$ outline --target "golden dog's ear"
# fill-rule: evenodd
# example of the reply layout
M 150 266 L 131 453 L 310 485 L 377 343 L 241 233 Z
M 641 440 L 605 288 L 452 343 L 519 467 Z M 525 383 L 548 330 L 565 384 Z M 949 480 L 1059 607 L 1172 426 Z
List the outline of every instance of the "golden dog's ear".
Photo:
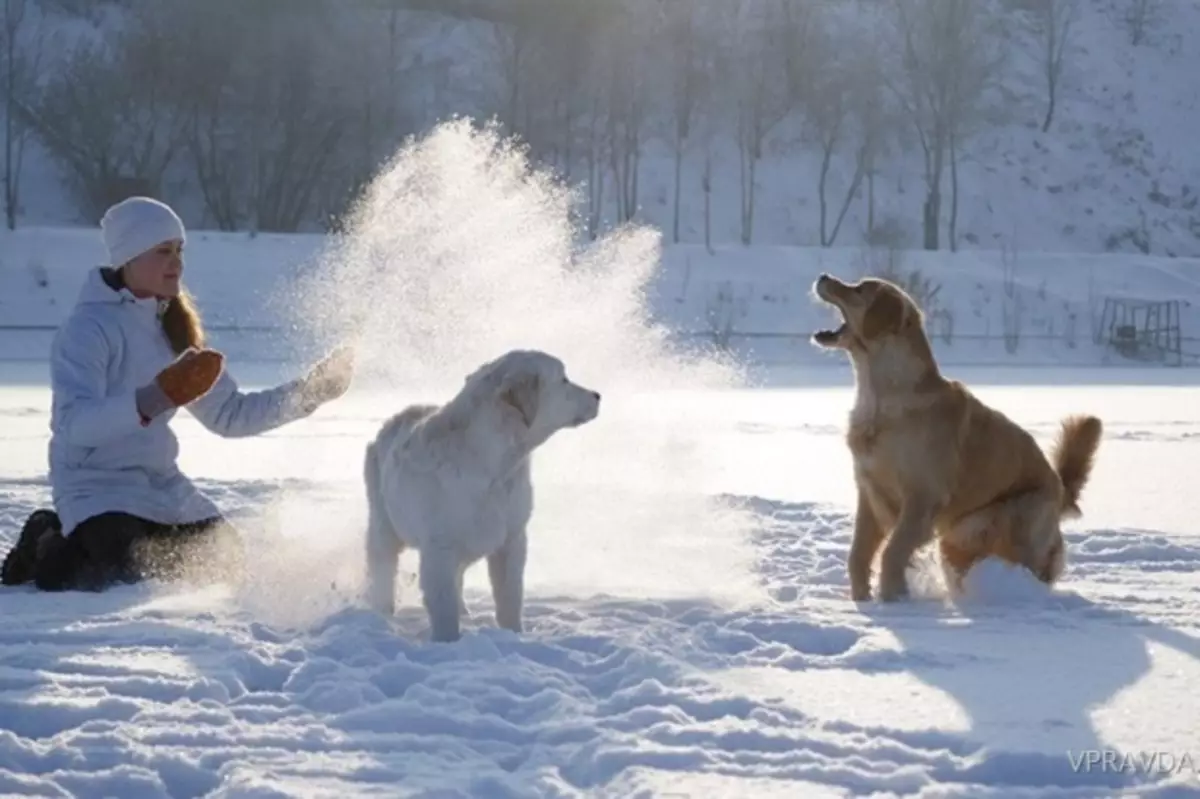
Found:
M 534 373 L 522 373 L 508 377 L 502 382 L 499 394 L 500 400 L 515 408 L 521 415 L 526 426 L 531 427 L 538 410 L 539 376 Z
M 869 340 L 888 334 L 899 333 L 911 325 L 918 315 L 911 302 L 894 290 L 885 288 L 876 292 L 874 297 L 863 315 L 862 328 L 862 337 Z

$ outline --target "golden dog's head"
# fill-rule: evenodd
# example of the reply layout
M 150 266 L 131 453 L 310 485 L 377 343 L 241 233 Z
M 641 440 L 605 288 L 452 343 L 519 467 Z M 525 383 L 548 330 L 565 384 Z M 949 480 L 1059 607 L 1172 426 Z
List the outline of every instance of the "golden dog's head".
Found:
M 923 315 L 916 303 L 903 289 L 889 281 L 877 278 L 865 278 L 853 284 L 848 284 L 828 274 L 822 274 L 814 284 L 813 289 L 817 297 L 838 309 L 842 317 L 842 323 L 837 329 L 816 331 L 812 336 L 814 343 L 825 348 L 846 350 L 851 353 L 870 353 L 892 339 L 918 337 L 924 340 Z

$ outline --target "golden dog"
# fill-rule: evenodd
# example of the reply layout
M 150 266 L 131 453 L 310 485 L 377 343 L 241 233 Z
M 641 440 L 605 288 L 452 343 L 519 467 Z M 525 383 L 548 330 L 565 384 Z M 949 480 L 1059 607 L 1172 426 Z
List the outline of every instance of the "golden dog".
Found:
M 976 561 L 992 555 L 1026 567 L 1047 585 L 1056 582 L 1065 564 L 1060 519 L 1079 515 L 1078 499 L 1087 481 L 1103 429 L 1095 416 L 1073 416 L 1063 421 L 1060 435 L 1049 460 L 1029 433 L 1001 413 L 981 403 L 962 383 L 941 376 L 925 331 L 922 311 L 908 294 L 891 282 L 869 277 L 851 285 L 823 273 L 813 286 L 816 296 L 840 310 L 844 323 L 836 330 L 818 331 L 812 339 L 819 346 L 847 351 L 855 373 L 856 399 L 846 439 L 853 457 L 858 497 L 854 534 L 847 565 L 853 600 L 869 600 L 872 562 L 882 545 L 879 598 L 890 602 L 908 594 L 905 572 L 915 551 L 937 535 L 948 582 L 958 591 L 967 572 Z

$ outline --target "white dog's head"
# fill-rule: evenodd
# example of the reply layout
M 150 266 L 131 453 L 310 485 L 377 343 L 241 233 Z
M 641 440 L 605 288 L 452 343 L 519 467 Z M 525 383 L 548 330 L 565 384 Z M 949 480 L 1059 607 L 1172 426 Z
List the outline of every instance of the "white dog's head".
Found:
M 569 381 L 562 360 L 543 352 L 534 350 L 513 350 L 486 364 L 467 378 L 464 392 L 477 402 L 496 402 L 504 414 L 519 422 L 528 433 L 535 445 L 544 441 L 560 429 L 578 426 L 597 418 L 601 394 Z

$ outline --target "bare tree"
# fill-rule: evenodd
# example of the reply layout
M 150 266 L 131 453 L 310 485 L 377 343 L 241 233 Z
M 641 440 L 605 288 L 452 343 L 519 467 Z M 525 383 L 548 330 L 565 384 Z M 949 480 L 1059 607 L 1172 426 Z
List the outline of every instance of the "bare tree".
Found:
M 595 92 L 610 93 L 609 62 L 614 54 L 597 52 L 601 42 L 608 43 L 608 30 L 621 9 L 609 3 L 562 3 L 557 0 L 516 0 L 484 32 L 484 56 L 494 68 L 495 80 L 488 86 L 482 105 L 492 109 L 511 133 L 521 136 L 536 159 L 555 167 L 569 178 L 578 164 L 582 142 L 590 141 L 593 131 L 587 114 L 596 103 Z
M 861 160 L 863 178 L 866 184 L 867 215 L 865 225 L 865 234 L 869 239 L 877 228 L 875 193 L 875 183 L 881 160 L 886 157 L 889 148 L 897 134 L 900 122 L 893 108 L 889 106 L 880 71 L 881 67 L 877 57 L 865 59 L 855 94 L 855 114 L 859 131 L 860 147 L 857 153 Z
M 0 64 L 5 103 L 4 189 L 3 194 L 6 224 L 9 230 L 15 229 L 20 202 L 21 179 L 26 144 L 31 130 L 18 110 L 19 104 L 27 104 L 35 89 L 36 80 L 40 70 L 45 38 L 45 29 L 40 17 L 31 22 L 28 13 L 29 0 L 4 0 L 3 16 L 0 20 L 0 50 L 3 54 Z
M 985 111 L 985 92 L 991 85 L 1002 62 L 994 27 L 997 21 L 986 8 L 973 0 L 893 0 L 892 8 L 900 41 L 899 79 L 887 81 L 911 122 L 923 154 L 926 195 L 923 205 L 923 247 L 928 250 L 939 249 L 943 178 L 948 158 L 953 160 L 952 177 L 956 177 L 958 155 L 962 144 Z
M 951 252 L 956 252 L 958 239 L 957 232 L 959 204 L 958 153 L 958 145 L 959 135 L 957 131 L 952 131 L 949 135 L 948 147 L 950 158 L 951 186 L 951 210 L 948 225 L 947 238 Z
M 580 124 L 587 114 L 589 94 L 596 89 L 589 80 L 589 68 L 596 60 L 594 49 L 598 33 L 607 22 L 607 9 L 601 4 L 585 3 L 559 5 L 554 16 L 547 20 L 547 30 L 542 43 L 541 90 L 547 101 L 546 124 L 549 130 L 550 156 L 567 181 L 571 180 L 578 156 Z
M 606 96 L 598 91 L 590 92 L 591 99 L 585 143 L 586 154 L 585 158 L 588 190 L 588 220 L 587 227 L 589 236 L 593 241 L 598 237 L 603 216 L 606 175 L 605 167 L 608 141 L 603 132 L 603 121 L 606 115 Z
M 647 135 L 651 100 L 648 85 L 649 20 L 645 18 L 649 9 L 638 0 L 620 0 L 613 8 L 615 17 L 605 31 L 607 35 L 601 47 L 610 56 L 608 60 L 609 92 L 607 124 L 610 162 L 613 175 L 618 222 L 627 222 L 635 216 L 638 205 L 642 150 Z
M 405 137 L 420 129 L 418 103 L 414 101 L 415 93 L 405 87 L 420 86 L 424 100 L 431 101 L 442 86 L 447 63 L 440 59 L 421 58 L 417 40 L 427 31 L 421 16 L 402 13 L 395 8 L 380 10 L 368 7 L 352 14 L 311 13 L 310 21 L 326 28 L 323 36 L 313 37 L 314 56 L 321 65 L 321 104 L 344 120 L 343 147 L 326 169 L 329 174 L 317 198 L 315 211 L 321 219 L 345 211 L 347 197 L 358 193 L 373 177 L 379 165 L 391 157 Z
M 19 180 L 15 165 L 16 100 L 15 93 L 17 69 L 16 62 L 18 35 L 25 16 L 25 0 L 4 0 L 3 28 L 5 101 L 6 101 L 4 193 L 6 220 L 9 230 L 15 229 L 17 207 L 16 188 Z
M 543 0 L 514 0 L 508 14 L 503 21 L 488 28 L 491 56 L 496 61 L 499 83 L 501 119 L 510 132 L 522 132 L 528 128 L 524 105 L 527 95 L 526 83 L 530 79 L 535 51 L 539 38 L 539 22 L 547 11 Z
M 176 25 L 188 32 L 188 41 L 178 43 L 191 67 L 185 93 L 190 99 L 186 142 L 194 177 L 212 220 L 222 229 L 248 227 L 252 231 L 294 231 L 318 217 L 323 223 L 337 206 L 346 204 L 354 187 L 364 181 L 372 168 L 359 152 L 367 143 L 379 153 L 376 142 L 385 140 L 372 106 L 364 106 L 352 90 L 359 75 L 346 55 L 349 39 L 321 3 L 293 4 L 287 8 L 264 4 L 249 10 L 236 0 L 211 0 L 204 4 L 180 3 Z M 362 45 L 360 31 L 353 40 Z
M 783 25 L 790 20 L 785 16 L 792 7 L 790 1 L 783 6 L 784 14 L 777 14 L 776 9 L 761 0 L 740 0 L 732 29 L 734 40 L 731 62 L 732 89 L 735 94 L 736 136 L 739 151 L 741 214 L 741 242 L 748 246 L 752 241 L 757 189 L 757 167 L 764 154 L 764 145 L 769 134 L 788 114 L 792 106 L 792 93 L 781 63 L 798 43 L 793 34 L 797 27 Z
M 1064 63 L 1064 54 L 1070 45 L 1073 27 L 1078 17 L 1078 0 L 1044 0 L 1036 6 L 1042 45 L 1042 70 L 1047 84 L 1047 108 L 1041 128 L 1042 132 L 1047 132 L 1051 126 L 1055 112 Z
M 195 6 L 183 11 L 178 20 L 179 26 L 189 31 L 187 39 L 181 43 L 193 79 L 184 83 L 191 106 L 186 137 L 186 147 L 196 187 L 203 201 L 206 213 L 218 229 L 231 231 L 241 228 L 248 214 L 248 198 L 244 189 L 245 166 L 238 152 L 241 142 L 239 126 L 242 122 L 241 99 L 245 89 L 239 86 L 241 55 L 249 45 L 250 28 L 230 25 L 230 9 L 226 3 L 214 2 L 205 7 Z
M 1157 23 L 1161 16 L 1162 10 L 1162 0 L 1121 0 L 1124 4 L 1123 20 L 1132 45 L 1137 46 L 1144 41 L 1148 29 Z
M 703 69 L 703 56 L 697 17 L 696 4 L 685 0 L 674 0 L 666 6 L 664 32 L 670 57 L 670 75 L 673 100 L 670 107 L 673 118 L 674 183 L 673 198 L 672 241 L 680 242 L 681 190 L 684 155 L 691 139 L 693 122 L 706 76 Z
M 1017 281 L 1017 275 L 1020 259 L 1017 239 L 1015 229 L 1013 235 L 1001 243 L 1001 257 L 1003 272 L 1003 293 L 1001 306 L 1003 339 L 1006 351 L 1011 355 L 1019 349 L 1024 319 L 1024 300 L 1022 288 Z
M 111 203 L 134 191 L 160 193 L 166 173 L 182 149 L 186 127 L 186 110 L 180 106 L 177 80 L 182 71 L 176 48 L 177 38 L 161 26 L 158 5 L 142 7 L 125 24 L 107 34 L 105 44 L 83 41 L 65 59 L 62 67 L 28 103 L 19 103 L 18 112 L 66 173 L 67 183 L 85 214 L 94 220 Z
M 264 104 L 253 118 L 254 188 L 253 230 L 296 231 L 309 219 L 318 195 L 330 173 L 339 146 L 347 133 L 347 118 L 337 113 L 335 105 L 326 100 L 312 61 L 298 59 L 288 65 L 286 61 L 275 85 L 266 87 Z M 260 112 L 268 109 L 273 112 L 269 117 Z
M 828 186 L 830 170 L 835 154 L 847 133 L 850 125 L 848 106 L 848 82 L 845 75 L 839 72 L 837 66 L 832 66 L 824 71 L 811 92 L 807 106 L 811 125 L 815 133 L 821 156 L 817 180 L 817 190 L 819 213 L 819 240 L 822 247 L 830 246 L 837 233 L 830 235 L 828 229 Z M 860 174 L 856 174 L 851 186 L 858 181 Z M 847 196 L 852 196 L 853 187 Z M 844 208 L 850 204 L 846 201 Z
M 712 205 L 713 183 L 713 157 L 712 138 L 708 136 L 705 140 L 704 159 L 701 180 L 704 199 L 703 219 L 704 233 L 704 241 L 706 249 L 710 254 L 714 252 L 712 244 Z
M 817 191 L 819 214 L 819 241 L 824 248 L 835 242 L 853 200 L 857 195 L 880 147 L 883 130 L 878 72 L 869 54 L 864 55 L 848 41 L 841 41 L 829 32 L 823 32 L 817 38 L 822 44 L 821 55 L 814 59 L 822 68 L 812 71 L 805 104 L 809 125 L 816 137 L 821 156 L 817 177 Z M 848 145 L 852 170 L 830 229 L 829 186 L 831 168 L 836 160 L 846 161 L 844 150 Z M 842 53 L 856 53 L 852 58 L 838 57 Z
M 73 15 L 94 23 L 98 22 L 102 12 L 102 7 L 110 0 L 41 0 L 41 5 L 45 8 L 52 9 L 62 13 Z

